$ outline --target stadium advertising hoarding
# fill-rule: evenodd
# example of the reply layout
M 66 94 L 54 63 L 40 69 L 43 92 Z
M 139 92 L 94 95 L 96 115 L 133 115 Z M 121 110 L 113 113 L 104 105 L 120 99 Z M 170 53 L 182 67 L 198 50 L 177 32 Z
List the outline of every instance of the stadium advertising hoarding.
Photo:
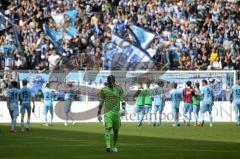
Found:
M 84 122 L 96 122 L 98 121 L 96 117 L 97 111 L 98 102 L 81 102 L 77 101 L 72 103 L 72 111 L 71 115 L 75 121 Z M 235 116 L 231 106 L 230 102 L 215 102 L 213 108 L 213 120 L 217 122 L 233 122 Z M 36 102 L 35 107 L 36 105 L 35 111 L 36 112 L 32 114 L 31 118 L 31 122 L 43 122 L 44 120 L 43 107 L 43 103 L 41 102 Z M 58 102 L 54 102 L 54 117 L 53 122 L 64 122 L 65 118 L 65 116 L 64 107 L 56 106 Z M 122 117 L 122 121 L 125 122 L 134 122 L 136 121 L 138 116 L 134 111 L 135 106 L 133 105 L 128 105 L 127 108 L 127 112 L 126 116 Z M 7 107 L 7 103 L 5 102 L 0 102 L 1 107 L 0 108 L 0 118 L 1 122 L 7 122 L 11 121 Z M 173 121 L 173 117 L 171 109 L 171 105 L 170 102 L 166 102 L 164 109 L 162 118 L 164 123 L 165 122 L 169 122 Z M 181 114 L 183 107 L 183 103 L 181 103 L 180 110 Z M 155 116 L 153 112 L 152 115 L 152 121 L 154 121 Z M 183 118 L 182 113 L 180 116 L 180 120 L 184 119 Z M 17 119 L 20 121 L 20 118 Z

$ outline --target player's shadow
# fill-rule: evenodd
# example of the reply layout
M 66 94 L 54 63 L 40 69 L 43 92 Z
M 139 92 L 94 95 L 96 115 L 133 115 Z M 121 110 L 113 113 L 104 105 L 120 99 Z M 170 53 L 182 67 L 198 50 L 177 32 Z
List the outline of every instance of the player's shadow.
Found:
M 42 159 L 65 159 L 69 158 L 104 159 L 108 158 L 121 159 L 150 159 L 154 158 L 156 159 L 160 158 L 169 159 L 205 159 L 212 158 L 221 159 L 240 158 L 240 147 L 239 138 L 236 138 L 236 142 L 210 141 L 187 139 L 187 136 L 173 136 L 173 138 L 165 137 L 160 134 L 158 138 L 155 133 L 165 131 L 178 131 L 185 128 L 174 128 L 164 129 L 160 131 L 155 128 L 136 128 L 135 125 L 128 125 L 123 128 L 120 133 L 118 146 L 120 152 L 116 154 L 108 154 L 105 152 L 104 129 L 102 125 L 89 123 L 87 124 L 82 124 L 65 128 L 64 126 L 58 126 L 46 128 L 35 124 L 30 132 L 18 132 L 14 134 L 9 133 L 9 126 L 2 124 L 0 126 L 1 131 L 0 136 L 0 158 L 3 159 L 7 158 Z M 144 135 L 151 136 L 151 132 L 154 137 L 148 137 Z M 199 133 L 196 127 L 195 133 Z M 185 134 L 182 130 L 179 134 Z M 129 135 L 123 135 L 125 134 L 131 134 Z

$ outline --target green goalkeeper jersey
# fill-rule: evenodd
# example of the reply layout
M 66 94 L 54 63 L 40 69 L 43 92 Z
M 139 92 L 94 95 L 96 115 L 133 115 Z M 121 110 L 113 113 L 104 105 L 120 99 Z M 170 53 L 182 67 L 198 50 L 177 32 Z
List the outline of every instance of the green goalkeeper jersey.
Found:
M 193 105 L 200 106 L 200 97 L 196 97 L 194 96 L 192 97 Z M 201 91 L 200 90 L 196 90 L 195 93 L 197 95 L 201 94 Z
M 123 89 L 120 86 L 116 85 L 112 87 L 114 88 L 107 87 L 107 86 L 102 88 L 100 91 L 99 95 L 100 97 L 100 106 L 104 107 L 104 113 L 119 113 L 120 109 L 120 102 L 125 102 Z
M 139 106 L 144 106 L 145 96 L 146 93 L 144 89 L 139 89 L 138 91 L 138 95 L 136 101 L 136 105 Z
M 149 88 L 148 87 L 145 91 L 145 98 L 144 105 L 146 105 L 151 106 L 152 104 L 152 100 L 151 93 Z

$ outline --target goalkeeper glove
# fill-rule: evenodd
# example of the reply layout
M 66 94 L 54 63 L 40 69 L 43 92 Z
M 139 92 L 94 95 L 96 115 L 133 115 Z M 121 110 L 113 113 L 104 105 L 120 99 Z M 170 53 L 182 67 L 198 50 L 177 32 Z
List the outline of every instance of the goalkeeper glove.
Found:
M 121 110 L 120 112 L 120 116 L 125 116 L 126 114 L 126 110 Z
M 101 123 L 102 121 L 102 116 L 99 114 L 97 117 L 99 122 Z

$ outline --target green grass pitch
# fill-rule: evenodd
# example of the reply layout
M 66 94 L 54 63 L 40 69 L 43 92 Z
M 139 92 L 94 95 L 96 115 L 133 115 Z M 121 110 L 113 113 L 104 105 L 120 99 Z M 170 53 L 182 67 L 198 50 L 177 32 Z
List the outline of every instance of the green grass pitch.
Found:
M 240 127 L 236 127 L 234 123 L 215 123 L 211 129 L 207 124 L 203 127 L 190 127 L 184 126 L 177 128 L 172 127 L 170 123 L 165 123 L 160 127 L 149 127 L 146 124 L 139 128 L 133 123 L 123 123 L 120 132 L 118 147 L 120 152 L 116 153 L 109 153 L 105 152 L 104 127 L 98 123 L 79 123 L 76 125 L 66 127 L 59 123 L 47 128 L 39 124 L 33 124 L 30 132 L 20 132 L 19 126 L 16 134 L 9 133 L 9 124 L 0 124 L 0 159 L 76 159 L 80 158 L 87 159 L 106 159 L 110 158 L 117 159 L 213 159 L 229 159 L 233 158 L 238 159 L 240 158 Z

